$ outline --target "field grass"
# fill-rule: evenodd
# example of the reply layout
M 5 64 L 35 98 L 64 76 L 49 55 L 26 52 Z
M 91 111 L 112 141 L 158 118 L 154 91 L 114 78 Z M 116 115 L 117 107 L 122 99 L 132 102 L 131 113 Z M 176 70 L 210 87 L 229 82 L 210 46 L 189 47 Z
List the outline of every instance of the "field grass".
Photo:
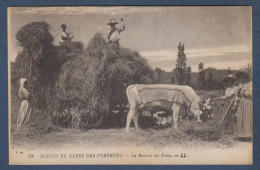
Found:
M 167 147 L 173 147 L 192 148 L 196 147 L 209 148 L 224 148 L 233 147 L 240 142 L 235 140 L 234 141 L 234 136 L 226 134 L 221 131 L 217 131 L 220 120 L 223 115 L 228 104 L 228 102 L 214 100 L 214 97 L 223 95 L 223 91 L 197 91 L 197 94 L 202 98 L 212 97 L 211 104 L 214 116 L 213 119 L 205 120 L 201 123 L 198 123 L 195 119 L 187 120 L 189 121 L 183 120 L 179 123 L 179 130 L 174 130 L 173 128 L 157 129 L 152 128 L 152 118 L 148 113 L 141 116 L 139 120 L 140 127 L 137 131 L 132 125 L 132 127 L 127 135 L 124 128 L 125 124 L 125 120 L 119 124 L 116 122 L 110 123 L 109 127 L 96 129 L 85 130 L 73 129 L 59 128 L 51 125 L 50 120 L 42 113 L 37 113 L 32 119 L 30 125 L 25 126 L 19 130 L 15 126 L 17 116 L 20 102 L 14 94 L 12 97 L 11 122 L 11 145 L 22 147 L 27 149 L 46 148 L 60 148 L 65 149 L 73 146 L 92 147 L 96 147 L 100 146 L 104 147 L 121 146 L 151 146 L 156 148 Z

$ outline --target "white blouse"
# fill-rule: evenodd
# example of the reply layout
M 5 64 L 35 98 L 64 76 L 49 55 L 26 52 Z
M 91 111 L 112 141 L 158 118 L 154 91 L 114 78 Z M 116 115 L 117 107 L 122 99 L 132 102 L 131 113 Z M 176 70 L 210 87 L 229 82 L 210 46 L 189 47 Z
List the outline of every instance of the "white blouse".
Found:
M 238 92 L 239 88 L 238 86 L 234 86 L 232 87 L 228 87 L 225 91 L 225 95 L 220 98 L 225 99 L 231 97 Z

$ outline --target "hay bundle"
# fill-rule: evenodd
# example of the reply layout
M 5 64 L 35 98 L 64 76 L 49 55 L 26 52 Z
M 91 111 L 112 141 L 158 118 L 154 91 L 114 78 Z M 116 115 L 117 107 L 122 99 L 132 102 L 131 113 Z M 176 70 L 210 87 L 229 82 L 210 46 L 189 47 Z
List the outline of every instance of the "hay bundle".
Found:
M 57 53 L 57 57 L 59 61 L 59 63 L 61 66 L 66 62 L 71 59 L 79 55 L 83 50 L 83 44 L 80 42 L 73 42 L 69 41 L 64 43 L 63 43 L 56 47 Z
M 112 106 L 119 104 L 124 101 L 126 101 L 125 91 L 127 86 L 134 83 L 146 83 L 153 82 L 153 72 L 144 59 L 136 52 L 117 46 L 116 48 L 107 43 L 101 34 L 96 34 L 90 42 L 86 50 L 79 56 L 71 59 L 62 66 L 61 72 L 56 85 L 57 100 L 67 104 L 65 106 L 71 108 L 81 115 L 81 119 L 89 126 L 95 124 L 99 125 L 102 121 L 104 117 L 108 116 Z

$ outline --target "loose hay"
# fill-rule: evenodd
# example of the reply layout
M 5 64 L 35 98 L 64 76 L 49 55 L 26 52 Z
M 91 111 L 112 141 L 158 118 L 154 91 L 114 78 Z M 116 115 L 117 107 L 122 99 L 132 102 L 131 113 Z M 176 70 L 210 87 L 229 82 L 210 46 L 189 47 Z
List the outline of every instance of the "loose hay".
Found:
M 216 100 L 215 97 L 223 95 L 223 91 L 211 91 L 199 90 L 201 91 L 196 91 L 198 95 L 202 98 L 207 99 L 205 98 L 211 97 L 211 102 L 212 112 L 214 115 L 213 119 L 206 120 L 202 123 L 198 123 L 197 120 L 183 121 L 179 122 L 179 129 L 177 130 L 171 128 L 154 131 L 151 135 L 147 137 L 145 143 L 149 143 L 153 146 L 158 147 L 162 147 L 179 146 L 187 148 L 196 146 L 197 147 L 202 147 L 207 146 L 212 147 L 223 148 L 230 147 L 234 145 L 233 135 L 229 135 L 224 133 L 222 129 L 218 129 L 218 126 L 223 115 L 228 105 L 229 101 Z

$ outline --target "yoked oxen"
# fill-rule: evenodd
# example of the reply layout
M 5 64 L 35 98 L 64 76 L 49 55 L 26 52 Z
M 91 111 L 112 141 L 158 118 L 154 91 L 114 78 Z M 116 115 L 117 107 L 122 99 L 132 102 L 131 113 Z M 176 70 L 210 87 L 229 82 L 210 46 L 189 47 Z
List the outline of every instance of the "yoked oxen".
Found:
M 160 108 L 162 110 L 167 110 L 172 112 L 173 120 L 175 130 L 178 126 L 177 123 L 179 119 L 180 109 L 184 106 L 185 110 L 192 113 L 198 118 L 198 122 L 201 122 L 200 116 L 202 113 L 199 106 L 200 98 L 191 87 L 183 85 L 159 84 L 153 84 L 149 85 L 141 84 L 132 85 L 128 86 L 126 92 L 130 108 L 129 112 L 127 116 L 126 128 L 126 132 L 129 132 L 129 129 L 132 118 L 137 129 L 138 127 L 138 119 L 140 110 L 146 110 L 151 112 L 155 108 Z

